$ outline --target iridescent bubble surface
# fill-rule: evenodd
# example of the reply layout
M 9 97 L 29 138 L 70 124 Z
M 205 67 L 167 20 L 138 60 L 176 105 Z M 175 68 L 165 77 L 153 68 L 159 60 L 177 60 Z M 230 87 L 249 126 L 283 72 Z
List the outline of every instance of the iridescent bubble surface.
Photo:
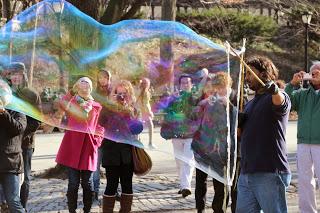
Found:
M 25 66 L 25 72 L 28 82 L 28 87 L 32 88 L 40 94 L 42 102 L 41 106 L 36 105 L 15 92 L 11 101 L 7 108 L 22 112 L 47 124 L 75 131 L 83 131 L 93 134 L 98 134 L 102 131 L 91 130 L 75 125 L 70 125 L 65 115 L 63 100 L 66 94 L 76 97 L 78 91 L 73 86 L 80 77 L 87 76 L 92 82 L 90 91 L 94 100 L 102 105 L 103 109 L 98 123 L 104 128 L 104 137 L 110 140 L 142 146 L 148 142 L 138 140 L 141 127 L 136 120 L 153 119 L 155 126 L 154 134 L 160 134 L 167 138 L 191 138 L 195 157 L 192 161 L 182 154 L 176 153 L 176 157 L 203 170 L 212 176 L 223 182 L 231 183 L 233 175 L 237 148 L 235 134 L 237 100 L 238 95 L 240 66 L 238 60 L 227 52 L 224 46 L 215 43 L 199 35 L 184 25 L 176 22 L 140 20 L 126 20 L 113 25 L 105 26 L 88 17 L 66 1 L 43 1 L 21 13 L 3 27 L 0 34 L 0 62 L 2 78 L 10 84 L 12 71 L 9 66 L 14 62 L 22 62 Z M 232 77 L 232 99 L 229 93 L 216 98 L 216 92 L 209 91 L 212 86 L 210 82 L 218 72 L 226 73 Z M 79 121 L 85 123 L 92 108 L 89 102 L 76 99 L 73 105 L 68 106 Z M 181 83 L 179 79 L 183 74 L 192 77 L 192 89 L 188 94 L 181 91 Z M 111 76 L 109 85 L 98 91 L 101 69 L 107 70 Z M 140 92 L 144 89 L 141 83 L 144 78 L 150 79 L 149 94 Z M 132 88 L 120 88 L 119 83 L 123 80 L 130 81 Z M 203 71 L 203 67 L 209 70 L 209 79 Z M 157 149 L 172 154 L 172 151 Z M 59 11 L 53 9 L 59 5 Z M 148 130 L 144 129 L 142 135 Z M 139 99 L 142 104 L 138 104 Z

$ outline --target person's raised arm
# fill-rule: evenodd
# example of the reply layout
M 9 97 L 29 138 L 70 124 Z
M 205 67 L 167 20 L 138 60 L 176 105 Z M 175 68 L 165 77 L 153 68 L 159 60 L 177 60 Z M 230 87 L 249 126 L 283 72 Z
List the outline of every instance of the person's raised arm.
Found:
M 273 105 L 278 106 L 282 105 L 284 103 L 285 99 L 285 97 L 283 93 L 279 88 L 275 82 L 271 81 L 267 83 L 266 82 L 265 88 L 266 92 L 272 95 L 272 101 Z
M 300 95 L 302 90 L 297 90 L 300 89 L 300 83 L 303 81 L 303 77 L 305 73 L 304 71 L 301 71 L 294 74 L 292 79 L 289 84 L 287 84 L 285 88 L 285 92 L 289 95 L 292 105 L 292 109 L 294 110 L 298 110 L 298 108 L 300 100 Z

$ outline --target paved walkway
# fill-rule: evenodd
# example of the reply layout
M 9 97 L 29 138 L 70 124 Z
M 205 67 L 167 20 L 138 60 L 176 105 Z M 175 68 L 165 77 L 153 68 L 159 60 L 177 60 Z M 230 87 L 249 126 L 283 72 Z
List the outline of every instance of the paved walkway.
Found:
M 169 175 L 162 175 L 153 174 L 142 177 L 134 177 L 134 189 L 135 195 L 133 203 L 133 212 L 196 212 L 195 209 L 194 193 L 186 198 L 182 198 L 177 192 L 179 186 L 177 176 Z M 29 207 L 29 212 L 67 212 L 66 197 L 67 181 L 59 179 L 48 179 L 34 178 L 31 182 L 31 187 Z M 288 190 L 288 201 L 289 213 L 298 213 L 296 181 L 296 170 L 294 156 L 291 156 L 291 162 L 290 162 L 293 173 L 293 181 Z M 208 208 L 208 212 L 211 212 L 210 207 L 214 193 L 211 180 L 209 181 L 207 206 Z M 91 212 L 102 212 L 98 203 L 95 203 Z M 83 207 L 81 199 L 82 195 L 81 189 L 78 202 L 79 210 Z M 100 192 L 102 195 L 105 185 L 105 179 L 102 179 L 102 187 Z M 116 212 L 119 208 L 119 204 L 117 201 L 116 206 Z M 194 178 L 193 179 L 193 187 L 194 185 Z
M 180 210 L 193 209 L 195 205 L 194 202 L 194 195 L 188 196 L 186 199 L 177 194 L 178 188 L 178 182 L 177 177 L 169 177 L 153 175 L 149 175 L 144 177 L 134 177 L 134 189 L 135 195 L 133 203 L 133 212 L 156 212 L 154 211 L 170 212 L 167 210 Z M 67 181 L 58 179 L 43 179 L 37 178 L 31 182 L 31 193 L 29 205 L 29 212 L 67 212 L 66 199 L 65 195 L 67 187 Z M 96 202 L 91 212 L 102 212 Z M 100 192 L 102 195 L 105 185 L 105 179 L 102 179 L 102 188 Z M 211 188 L 208 195 L 211 199 L 213 196 L 213 191 Z M 82 208 L 82 202 L 79 198 L 79 208 Z M 118 201 L 116 204 L 116 210 L 120 209 Z M 82 190 L 80 190 L 80 199 L 82 196 Z
M 173 156 L 156 151 L 149 151 L 154 163 L 151 173 L 143 177 L 134 177 L 133 185 L 135 194 L 133 205 L 133 212 L 159 212 L 188 213 L 195 212 L 194 189 L 192 189 L 192 195 L 186 198 L 182 198 L 177 192 L 179 187 L 176 172 L 175 162 Z M 63 212 L 67 213 L 66 197 L 67 181 L 58 179 L 46 179 L 34 178 L 31 182 L 31 188 L 29 206 L 29 212 Z M 36 151 L 33 160 L 33 168 L 38 172 L 55 165 L 54 158 L 63 135 L 61 134 L 39 134 L 36 138 Z M 288 213 L 298 213 L 298 207 L 297 190 L 296 186 L 297 180 L 295 155 L 296 149 L 296 122 L 291 122 L 287 134 L 288 143 L 287 145 L 289 156 L 290 167 L 293 173 L 292 184 L 288 190 Z M 159 129 L 156 128 L 154 138 L 155 143 L 160 150 L 165 150 L 169 153 L 173 153 L 171 143 L 160 138 Z M 209 181 L 207 206 L 208 212 L 212 212 L 210 208 L 214 193 L 211 180 Z M 93 207 L 92 212 L 103 212 L 96 203 Z M 81 193 L 82 190 L 79 190 L 80 194 L 78 202 L 80 210 L 82 208 Z M 100 194 L 102 194 L 105 186 L 105 179 L 102 179 L 101 189 Z M 147 133 L 142 134 L 143 141 L 147 143 Z M 118 201 L 116 204 L 116 210 L 120 209 Z M 194 177 L 192 185 L 194 187 Z M 318 191 L 318 197 L 320 198 Z M 230 213 L 230 207 L 228 211 Z

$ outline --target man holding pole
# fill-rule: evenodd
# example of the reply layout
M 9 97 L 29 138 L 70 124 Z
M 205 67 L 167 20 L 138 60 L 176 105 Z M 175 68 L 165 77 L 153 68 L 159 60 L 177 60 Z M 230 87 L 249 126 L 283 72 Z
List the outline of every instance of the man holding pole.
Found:
M 250 88 L 256 93 L 254 98 L 247 104 L 244 111 L 245 115 L 245 121 L 241 128 L 241 173 L 238 182 L 238 186 L 237 213 L 255 213 L 261 210 L 265 213 L 287 213 L 286 193 L 286 189 L 290 183 L 291 177 L 287 156 L 285 137 L 287 124 L 291 105 L 289 96 L 280 90 L 274 82 L 278 77 L 278 70 L 269 58 L 258 56 L 254 56 L 248 60 L 246 66 L 247 70 L 245 78 Z

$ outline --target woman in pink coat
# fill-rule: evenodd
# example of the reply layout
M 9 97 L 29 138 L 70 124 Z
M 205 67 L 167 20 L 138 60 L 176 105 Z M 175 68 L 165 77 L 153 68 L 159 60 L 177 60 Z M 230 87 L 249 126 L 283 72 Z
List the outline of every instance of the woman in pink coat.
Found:
M 92 175 L 96 168 L 98 153 L 97 155 L 97 150 L 100 145 L 103 138 L 103 128 L 97 125 L 101 108 L 102 108 L 100 104 L 94 101 L 91 95 L 92 89 L 92 81 L 87 77 L 81 77 L 75 84 L 73 88 L 74 94 L 69 93 L 63 97 L 60 103 L 61 108 L 66 112 L 68 123 L 67 121 L 66 131 L 62 141 L 56 158 L 56 162 L 67 167 L 68 171 L 68 185 L 67 196 L 69 212 L 76 212 L 77 206 L 78 191 L 81 178 L 81 183 L 83 190 L 83 194 L 84 212 L 90 212 L 93 197 Z

